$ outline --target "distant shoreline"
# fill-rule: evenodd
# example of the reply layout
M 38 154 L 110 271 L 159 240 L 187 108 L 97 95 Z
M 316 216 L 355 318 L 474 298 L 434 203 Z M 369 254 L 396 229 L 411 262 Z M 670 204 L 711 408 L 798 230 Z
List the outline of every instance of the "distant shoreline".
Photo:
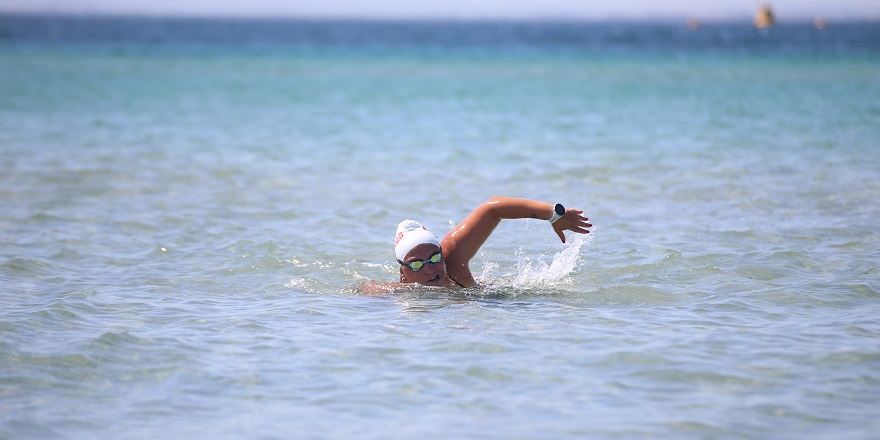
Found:
M 600 18 L 566 17 L 508 18 L 499 18 L 385 17 L 310 16 L 302 15 L 248 15 L 240 16 L 226 15 L 166 14 L 104 13 L 46 12 L 30 11 L 0 11 L 0 18 L 63 19 L 86 20 L 131 20 L 183 22 L 201 21 L 212 22 L 273 22 L 340 23 L 413 24 L 508 24 L 515 25 L 542 24 L 589 25 L 640 24 L 685 26 L 689 20 L 697 20 L 704 26 L 752 26 L 752 16 L 746 13 L 741 16 L 717 17 L 703 17 L 698 15 L 662 16 L 652 18 L 634 17 L 612 17 Z M 880 16 L 836 18 L 832 16 L 798 16 L 788 19 L 783 15 L 776 23 L 777 27 L 808 25 L 813 27 L 815 18 L 820 18 L 832 25 L 865 24 L 880 24 Z

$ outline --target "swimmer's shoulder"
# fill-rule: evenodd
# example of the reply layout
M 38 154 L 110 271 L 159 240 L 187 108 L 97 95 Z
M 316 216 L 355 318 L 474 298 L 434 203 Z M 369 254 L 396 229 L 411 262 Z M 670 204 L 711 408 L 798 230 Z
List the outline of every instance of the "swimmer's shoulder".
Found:
M 362 283 L 357 287 L 360 294 L 370 296 L 379 296 L 391 293 L 405 291 L 414 288 L 414 285 L 409 283 L 389 282 L 369 281 Z
M 469 268 L 466 267 L 456 271 L 447 271 L 447 277 L 450 281 L 451 287 L 454 287 L 458 289 L 462 289 L 480 287 L 470 272 Z

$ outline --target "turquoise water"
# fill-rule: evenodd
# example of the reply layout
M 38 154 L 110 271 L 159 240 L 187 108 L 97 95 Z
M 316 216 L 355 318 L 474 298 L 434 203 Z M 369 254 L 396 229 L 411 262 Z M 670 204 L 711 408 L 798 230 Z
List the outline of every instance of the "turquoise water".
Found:
M 880 394 L 880 227 L 880 58 L 869 42 L 880 32 L 875 24 L 842 25 L 820 32 L 803 25 L 765 33 L 730 25 L 692 33 L 672 25 L 450 24 L 231 22 L 2 18 L 0 31 L 0 437 L 5 438 L 464 438 L 871 438 L 878 429 L 876 405 Z M 505 221 L 471 265 L 486 289 L 464 293 L 427 289 L 376 297 L 359 295 L 358 283 L 396 279 L 391 242 L 398 221 L 414 217 L 441 235 L 493 194 L 533 198 L 585 209 L 595 230 L 562 246 L 544 221 Z

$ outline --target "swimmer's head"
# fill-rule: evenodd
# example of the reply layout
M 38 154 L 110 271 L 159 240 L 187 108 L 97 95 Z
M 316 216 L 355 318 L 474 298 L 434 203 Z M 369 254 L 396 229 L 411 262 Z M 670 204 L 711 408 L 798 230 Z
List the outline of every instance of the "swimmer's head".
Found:
M 445 263 L 439 241 L 433 234 L 416 221 L 410 220 L 404 220 L 398 227 L 394 243 L 397 260 L 400 264 L 400 281 L 406 283 L 416 283 L 428 286 L 443 286 L 447 278 Z
M 394 241 L 395 256 L 399 260 L 404 260 L 407 254 L 414 248 L 422 244 L 432 244 L 440 247 L 439 241 L 434 235 L 418 222 L 413 220 L 404 220 L 398 226 Z

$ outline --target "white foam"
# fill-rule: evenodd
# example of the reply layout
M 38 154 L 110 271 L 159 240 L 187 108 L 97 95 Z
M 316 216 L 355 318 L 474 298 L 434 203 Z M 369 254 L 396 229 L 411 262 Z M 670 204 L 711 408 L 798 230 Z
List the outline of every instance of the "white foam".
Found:
M 576 235 L 576 236 L 568 242 L 562 250 L 554 254 L 552 261 L 549 265 L 543 261 L 532 261 L 528 258 L 521 260 L 517 263 L 517 274 L 515 278 L 515 285 L 521 287 L 541 286 L 563 284 L 570 281 L 569 276 L 578 266 L 581 248 L 592 240 L 592 234 Z
M 310 284 L 306 278 L 299 277 L 295 277 L 290 279 L 283 287 L 290 288 L 294 288 L 298 289 L 309 290 Z
M 507 292 L 511 289 L 518 290 L 523 288 L 529 289 L 554 287 L 573 283 L 570 276 L 578 267 L 582 259 L 580 253 L 584 246 L 592 241 L 593 234 L 582 235 L 578 234 L 568 241 L 562 250 L 554 254 L 550 265 L 540 259 L 533 259 L 521 248 L 515 251 L 516 261 L 515 268 L 516 274 L 511 276 L 500 276 L 496 273 L 499 268 L 499 264 L 492 262 L 486 263 L 478 281 L 490 291 L 501 289 Z

